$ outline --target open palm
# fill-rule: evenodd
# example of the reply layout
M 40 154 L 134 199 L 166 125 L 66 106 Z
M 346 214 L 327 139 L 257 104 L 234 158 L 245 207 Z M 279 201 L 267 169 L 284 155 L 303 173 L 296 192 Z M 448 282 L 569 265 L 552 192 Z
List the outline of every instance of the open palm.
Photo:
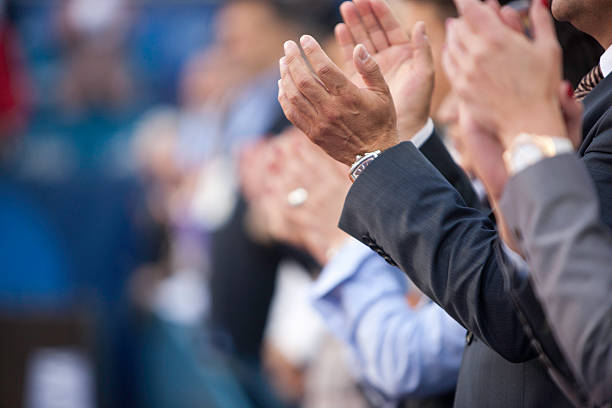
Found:
M 433 63 L 430 49 L 425 33 L 424 23 L 417 23 L 412 30 L 412 41 L 408 36 L 384 0 L 356 0 L 343 3 L 340 10 L 344 21 L 336 27 L 336 38 L 342 50 L 344 62 L 344 72 L 359 88 L 364 86 L 361 76 L 357 72 L 353 63 L 353 48 L 360 43 L 364 45 L 377 62 L 389 86 L 396 107 L 399 135 L 409 138 L 424 125 L 428 117 L 433 87 Z

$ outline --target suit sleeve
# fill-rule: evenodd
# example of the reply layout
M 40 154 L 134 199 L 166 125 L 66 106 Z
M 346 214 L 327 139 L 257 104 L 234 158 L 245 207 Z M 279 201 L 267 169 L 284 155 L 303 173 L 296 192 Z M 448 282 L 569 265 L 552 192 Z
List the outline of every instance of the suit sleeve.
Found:
M 517 315 L 501 268 L 513 265 L 503 262 L 503 250 L 494 225 L 481 211 L 468 207 L 460 195 L 420 152 L 410 143 L 403 143 L 386 151 L 369 166 L 353 185 L 347 197 L 340 222 L 341 228 L 376 251 L 388 261 L 398 265 L 422 291 L 461 324 L 509 361 L 516 362 L 529 360 L 535 356 Z
M 535 289 L 542 304 L 550 326 L 576 375 L 584 384 L 594 402 L 598 404 L 612 400 L 612 299 L 612 235 L 608 227 L 602 221 L 597 191 L 584 164 L 575 155 L 562 155 L 536 164 L 520 173 L 509 181 L 501 203 L 502 209 L 509 226 L 516 232 L 517 240 L 527 257 Z
M 433 132 L 427 140 L 419 149 L 420 151 L 428 160 L 442 175 L 457 191 L 461 196 L 466 205 L 473 208 L 481 209 L 482 206 L 474 189 L 471 182 L 466 174 L 456 163 L 451 156 L 436 132 Z

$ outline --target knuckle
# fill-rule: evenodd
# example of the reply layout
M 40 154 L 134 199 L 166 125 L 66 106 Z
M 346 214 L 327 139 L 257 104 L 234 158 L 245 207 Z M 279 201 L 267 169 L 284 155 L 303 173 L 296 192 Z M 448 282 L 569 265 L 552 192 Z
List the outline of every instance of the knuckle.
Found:
M 316 71 L 316 72 L 319 77 L 326 77 L 332 74 L 332 69 L 330 65 L 326 64 L 322 64 L 321 67 L 320 65 Z
M 339 109 L 327 106 L 323 108 L 322 112 L 323 116 L 327 119 L 328 122 L 335 123 L 341 121 L 342 117 L 342 115 Z M 322 124 L 322 125 L 327 126 L 327 122 L 323 123 Z
M 295 58 L 295 56 L 293 55 L 285 55 L 285 62 L 288 66 L 289 65 L 294 62 Z
M 306 90 L 311 88 L 312 84 L 311 85 L 311 80 L 308 78 L 302 77 L 300 78 L 299 78 L 296 84 L 297 88 L 301 90 Z
M 475 48 L 472 54 L 472 58 L 470 60 L 470 69 L 474 71 L 474 66 L 476 66 L 484 62 L 487 57 L 487 52 L 485 47 L 477 47 L 479 48 Z
M 302 49 L 305 55 L 308 56 L 312 55 L 313 51 L 314 53 L 314 48 L 310 46 L 303 46 L 302 44 Z
M 287 108 L 284 110 L 285 114 L 285 115 L 289 121 L 294 122 L 297 118 L 297 116 L 295 110 L 291 108 Z
M 343 93 L 343 94 L 339 96 L 339 98 L 342 104 L 347 106 L 352 107 L 356 106 L 359 102 L 358 98 L 357 97 L 354 93 Z
M 288 95 L 288 99 L 291 105 L 296 105 L 300 102 L 300 98 L 297 94 L 293 93 L 294 94 Z

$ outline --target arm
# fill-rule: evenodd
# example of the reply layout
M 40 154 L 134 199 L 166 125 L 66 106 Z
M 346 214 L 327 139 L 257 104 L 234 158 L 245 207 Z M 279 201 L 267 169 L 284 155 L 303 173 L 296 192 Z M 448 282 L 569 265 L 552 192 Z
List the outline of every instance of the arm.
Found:
M 612 352 L 611 348 L 612 328 L 612 274 L 610 268 L 612 264 L 612 233 L 601 221 L 599 202 L 593 183 L 584 165 L 574 155 L 562 155 L 538 163 L 519 173 L 509 181 L 501 203 L 505 219 L 512 230 L 521 231 L 519 243 L 528 257 L 535 289 L 543 306 L 550 325 L 573 369 L 584 382 L 596 402 L 602 403 L 612 398 Z
M 406 395 L 427 396 L 447 391 L 455 385 L 465 342 L 465 330 L 433 303 L 416 310 L 411 309 L 406 300 L 407 280 L 399 270 L 387 264 L 373 252 L 358 242 L 350 240 L 325 268 L 313 288 L 313 303 L 332 332 L 349 346 L 360 373 L 368 382 L 393 399 Z
M 340 222 L 340 227 L 356 238 L 389 256 L 411 279 L 420 289 L 460 323 L 509 361 L 524 361 L 534 356 L 507 290 L 501 269 L 502 249 L 495 227 L 490 220 L 477 210 L 467 207 L 457 192 L 410 142 L 403 143 L 385 152 L 372 163 L 353 185 L 348 195 Z

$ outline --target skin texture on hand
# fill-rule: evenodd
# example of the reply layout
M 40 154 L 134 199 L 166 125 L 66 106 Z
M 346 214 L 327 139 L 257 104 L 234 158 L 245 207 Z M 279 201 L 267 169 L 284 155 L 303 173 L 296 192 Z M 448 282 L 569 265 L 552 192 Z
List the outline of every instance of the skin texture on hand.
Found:
M 453 88 L 479 125 L 499 138 L 504 147 L 508 147 L 515 136 L 522 132 L 563 137 L 567 134 L 558 98 L 558 90 L 561 83 L 561 53 L 550 14 L 540 1 L 534 1 L 530 13 L 533 30 L 533 41 L 515 29 L 511 13 L 503 12 L 476 0 L 455 0 L 462 18 L 450 21 L 447 34 L 447 48 L 444 54 L 444 65 L 448 75 L 453 79 Z
M 304 35 L 300 41 L 305 55 L 314 72 L 311 72 L 296 43 L 290 40 L 285 43 L 285 56 L 280 61 L 279 101 L 287 118 L 316 144 L 336 160 L 347 165 L 353 163 L 356 155 L 379 149 L 384 150 L 398 144 L 395 109 L 388 87 L 377 64 L 362 44 L 356 47 L 353 57 L 355 65 L 367 87 L 360 88 L 351 82 L 324 52 L 314 38 Z
M 474 53 L 486 53 L 494 62 L 505 59 L 516 58 L 515 50 L 508 50 L 503 47 L 492 49 L 474 35 L 465 38 L 476 38 L 475 42 L 457 43 L 455 27 L 463 21 L 450 22 L 448 33 L 448 50 L 445 54 L 445 67 L 455 79 L 453 86 L 459 100 L 458 105 L 461 143 L 477 177 L 482 180 L 493 205 L 501 195 L 508 177 L 502 157 L 504 151 L 520 132 L 530 132 L 529 123 L 542 121 L 547 122 L 539 114 L 543 110 L 533 109 L 528 105 L 522 108 L 518 108 L 523 101 L 514 92 L 527 92 L 534 97 L 540 95 L 540 104 L 552 112 L 548 117 L 554 116 L 558 110 L 560 123 L 555 123 L 553 129 L 563 129 L 555 132 L 541 133 L 556 136 L 566 136 L 570 138 L 574 146 L 578 146 L 581 139 L 581 126 L 582 106 L 573 97 L 570 83 L 559 81 L 552 98 L 553 102 L 547 105 L 542 94 L 549 98 L 545 90 L 550 85 L 534 83 L 538 81 L 545 81 L 538 75 L 524 75 L 519 87 L 524 89 L 506 91 L 504 84 L 506 78 L 524 74 L 499 69 L 496 77 L 505 77 L 498 80 L 495 76 L 489 76 L 475 65 L 476 59 L 471 62 L 471 68 L 479 75 L 485 75 L 476 80 L 474 74 L 461 69 L 455 64 L 454 54 L 470 59 Z M 500 8 L 496 2 L 489 1 L 487 5 L 475 4 L 488 10 L 487 18 L 499 20 L 511 34 L 527 42 L 522 44 L 534 48 L 525 58 L 534 58 L 534 54 L 542 47 L 554 48 L 549 42 L 542 45 L 531 42 L 522 33 L 517 14 L 508 8 Z M 489 102 L 488 106 L 478 106 L 471 100 L 477 100 L 478 96 L 472 94 L 482 87 L 491 87 L 500 94 L 496 97 L 486 94 L 482 97 Z M 517 126 L 517 122 L 527 127 L 518 131 L 495 131 L 497 125 L 487 126 L 487 119 L 501 117 L 503 122 L 500 126 Z M 542 4 L 538 3 L 532 7 L 532 19 L 551 20 Z M 547 41 L 556 41 L 553 28 L 540 25 L 539 33 L 540 37 L 545 36 Z M 561 64 L 556 59 L 553 51 L 549 51 L 547 64 L 552 68 Z M 475 83 L 474 88 L 467 90 L 461 89 L 469 74 Z M 540 8 L 541 15 L 534 18 L 535 8 Z M 516 70 L 515 65 L 509 64 L 508 70 Z M 467 0 L 468 9 L 473 6 Z M 470 51 L 469 47 L 474 47 L 475 51 Z M 520 116 L 515 123 L 515 115 Z M 477 85 L 479 81 L 485 85 Z M 464 64 L 470 68 L 470 63 Z
M 330 250 L 342 244 L 349 237 L 337 227 L 344 200 L 350 186 L 347 167 L 333 160 L 317 147 L 308 142 L 299 130 L 292 128 L 278 138 L 264 145 L 255 146 L 257 153 L 263 160 L 263 168 L 257 178 L 253 177 L 242 179 L 250 186 L 245 190 L 250 192 L 251 205 L 257 210 L 257 215 L 263 218 L 268 229 L 267 233 L 274 240 L 284 242 L 306 250 L 323 265 L 328 261 L 327 256 Z M 298 188 L 304 189 L 309 193 L 306 201 L 298 206 L 291 206 L 288 201 L 288 194 Z M 258 193 L 252 194 L 255 189 Z
M 556 37 L 547 10 L 540 2 L 534 2 L 531 12 L 532 24 L 539 24 L 534 42 L 524 37 L 518 14 L 508 7 L 500 8 L 496 1 L 486 1 L 487 5 L 475 4 L 468 0 L 457 0 L 460 12 L 473 16 L 482 13 L 485 25 L 498 18 L 497 24 L 506 23 L 500 30 L 511 36 L 511 44 L 514 40 L 515 46 L 497 47 L 496 39 L 486 38 L 487 33 L 474 34 L 467 18 L 448 24 L 448 48 L 444 55 L 444 67 L 454 80 L 453 89 L 458 99 L 459 130 L 458 134 L 465 156 L 475 174 L 483 183 L 497 218 L 501 236 L 511 248 L 518 252 L 516 246 L 505 231 L 503 215 L 498 208 L 497 202 L 502 194 L 509 176 L 503 158 L 504 151 L 521 131 L 562 137 L 567 136 L 577 148 L 582 138 L 582 104 L 574 99 L 571 85 L 567 81 L 560 82 L 560 61 L 558 61 Z M 512 58 L 516 60 L 527 59 L 524 68 L 512 64 Z M 534 72 L 529 71 L 537 63 L 543 64 L 543 70 Z M 532 98 L 540 104 L 540 108 L 533 108 L 533 102 L 528 102 L 523 98 Z M 522 56 L 517 55 L 520 48 L 517 44 L 529 50 Z M 484 71 L 494 66 L 498 71 L 493 75 Z M 509 86 L 508 81 L 519 81 L 516 87 Z M 488 8 L 475 12 L 472 8 L 476 6 Z M 557 84 L 551 97 L 549 89 Z M 476 94 L 486 87 L 485 94 Z M 500 61 L 507 61 L 504 69 Z M 547 71 L 551 77 L 544 78 Z
M 391 92 L 396 109 L 400 137 L 404 140 L 410 139 L 417 131 L 423 127 L 428 119 L 433 89 L 434 69 L 432 54 L 425 31 L 424 22 L 419 22 L 414 25 L 411 36 L 412 41 L 393 14 L 388 4 L 383 0 L 355 0 L 344 2 L 340 9 L 344 22 L 337 25 L 335 29 L 336 39 L 341 48 L 343 57 L 343 70 L 354 84 L 360 86 L 364 85 L 353 63 L 353 50 L 357 44 L 363 44 L 378 64 Z

